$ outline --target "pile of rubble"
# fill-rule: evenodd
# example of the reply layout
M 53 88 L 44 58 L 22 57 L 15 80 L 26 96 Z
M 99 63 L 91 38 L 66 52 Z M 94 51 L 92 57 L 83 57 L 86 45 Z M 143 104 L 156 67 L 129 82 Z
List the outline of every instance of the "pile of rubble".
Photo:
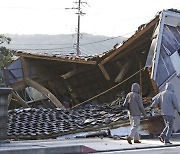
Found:
M 129 120 L 128 119 L 127 111 L 123 108 L 121 104 L 115 105 L 108 105 L 107 104 L 100 106 L 100 105 L 85 107 L 79 107 L 78 109 L 70 110 L 63 110 L 58 108 L 54 109 L 48 109 L 40 108 L 42 109 L 30 108 L 24 108 L 9 110 L 8 115 L 8 135 L 9 139 L 15 139 L 13 140 L 24 139 L 38 139 L 51 138 L 73 133 L 78 132 L 82 132 L 86 130 L 92 130 L 96 128 L 102 128 L 109 125 L 114 124 L 122 123 Z

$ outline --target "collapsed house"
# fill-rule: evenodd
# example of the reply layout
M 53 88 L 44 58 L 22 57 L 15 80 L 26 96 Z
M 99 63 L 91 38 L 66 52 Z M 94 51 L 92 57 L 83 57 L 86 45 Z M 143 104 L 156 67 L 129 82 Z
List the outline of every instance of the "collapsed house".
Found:
M 97 104 L 109 104 L 115 100 L 120 94 L 123 98 L 130 90 L 132 83 L 136 82 L 140 83 L 142 97 L 152 98 L 158 91 L 162 91 L 166 82 L 170 81 L 174 84 L 176 93 L 180 103 L 180 96 L 179 92 L 180 84 L 180 14 L 179 10 L 168 9 L 170 10 L 164 10 L 156 15 L 149 23 L 141 25 L 132 37 L 131 37 L 118 46 L 108 51 L 98 55 L 92 56 L 79 56 L 63 55 L 56 53 L 38 53 L 18 51 L 17 53 L 18 59 L 2 71 L 2 74 L 5 85 L 13 88 L 12 98 L 8 108 L 11 109 L 22 107 L 26 108 L 31 107 L 42 108 L 60 108 L 65 109 L 71 107 L 76 107 L 80 105 Z M 180 123 L 176 115 L 175 129 L 177 132 L 180 128 Z

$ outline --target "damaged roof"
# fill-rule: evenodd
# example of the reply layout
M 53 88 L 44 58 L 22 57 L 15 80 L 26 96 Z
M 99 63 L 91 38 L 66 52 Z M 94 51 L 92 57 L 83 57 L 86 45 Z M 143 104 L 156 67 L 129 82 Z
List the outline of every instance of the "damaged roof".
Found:
M 150 21 L 150 22 L 146 24 L 141 24 L 143 25 L 139 26 L 137 31 L 131 37 L 124 41 L 119 45 L 118 44 L 118 48 L 114 47 L 114 48 L 110 50 L 97 55 L 98 54 L 93 55 L 83 56 L 68 55 L 64 55 L 59 53 L 50 53 L 42 52 L 44 53 L 38 52 L 33 52 L 21 51 L 17 51 L 17 56 L 21 56 L 29 58 L 34 58 L 50 60 L 57 60 L 67 62 L 82 63 L 93 64 L 97 64 L 97 62 L 104 60 L 102 63 L 104 63 L 104 61 L 108 61 L 109 60 L 113 57 L 117 55 L 122 50 L 128 46 L 137 43 L 135 42 L 140 40 L 138 38 L 142 35 L 143 35 L 153 28 L 157 23 L 159 21 L 159 17 L 160 13 L 158 13 L 155 17 L 155 18 Z M 105 59 L 106 58 L 108 59 Z
M 37 53 L 18 51 L 17 54 L 20 58 L 10 66 L 8 66 L 4 72 L 3 77 L 6 81 L 6 85 L 14 88 L 14 90 L 20 90 L 28 86 L 32 86 L 36 89 L 40 91 L 46 96 L 52 100 L 56 107 L 64 106 L 61 103 L 65 94 L 69 95 L 73 101 L 73 106 L 85 101 L 89 100 L 89 98 L 97 98 L 97 102 L 107 103 L 113 101 L 119 91 L 125 91 L 126 94 L 130 89 L 130 87 L 133 82 L 141 82 L 143 94 L 143 96 L 152 95 L 152 84 L 149 78 L 149 72 L 146 70 L 139 74 L 144 66 L 145 66 L 150 47 L 153 39 L 153 34 L 155 29 L 158 25 L 161 18 L 161 11 L 148 23 L 140 26 L 134 35 L 133 35 L 119 46 L 112 49 L 101 54 L 92 56 L 81 56 L 63 55 L 55 53 Z M 119 87 L 115 89 L 111 87 L 117 86 L 117 82 L 126 81 L 128 79 L 132 79 L 118 85 Z M 105 94 L 104 91 L 108 91 L 107 95 L 100 96 L 101 93 Z M 14 94 L 18 100 L 23 102 L 19 97 Z M 107 90 L 112 89 L 111 93 Z M 13 64 L 16 67 L 12 67 Z
M 141 67 L 145 66 L 146 61 L 153 38 L 154 30 L 158 25 L 161 18 L 161 11 L 149 23 L 141 25 L 135 33 L 135 34 L 125 41 L 118 47 L 110 50 L 98 55 L 90 56 L 76 56 L 47 53 L 37 53 L 18 51 L 16 55 L 33 61 L 26 61 L 28 65 L 24 65 L 22 60 L 22 70 L 25 70 L 24 74 L 22 72 L 22 87 L 20 83 L 18 85 L 14 84 L 14 88 L 20 86 L 20 90 L 26 85 L 34 86 L 53 100 L 55 95 L 58 100 L 56 101 L 57 105 L 59 100 L 63 102 L 62 96 L 68 92 L 70 97 L 74 102 L 73 107 L 81 103 L 102 93 L 106 90 L 112 89 L 113 86 L 117 86 L 116 80 L 120 73 L 122 76 L 118 82 L 123 81 L 129 78 L 138 71 L 142 69 Z M 71 133 L 77 131 L 83 131 L 87 129 L 97 128 L 98 129 L 102 126 L 108 127 L 107 126 L 116 122 L 123 122 L 128 119 L 121 107 L 122 106 L 109 106 L 97 107 L 96 108 L 92 107 L 84 109 L 78 108 L 81 110 L 63 110 L 58 108 L 54 109 L 34 109 L 30 108 L 13 110 L 9 111 L 9 116 L 8 133 L 9 137 L 17 139 L 20 138 L 46 138 Z M 136 82 L 141 82 L 143 95 L 147 96 L 151 94 L 151 82 L 149 78 L 149 72 L 143 72 L 138 74 L 120 88 L 119 87 L 110 93 L 107 94 L 95 101 L 103 104 L 112 102 L 117 94 L 121 91 L 129 92 L 131 83 Z M 15 74 L 13 68 L 11 72 L 14 78 Z M 131 64 L 127 61 L 132 59 Z M 79 65 L 68 65 L 71 63 Z M 178 10 L 171 10 L 170 11 L 175 12 Z M 127 71 L 122 72 L 122 70 L 129 70 Z M 62 65 L 58 65 L 60 61 Z M 119 66 L 116 65 L 120 62 Z M 89 100 L 88 103 L 92 104 Z M 85 64 L 91 64 L 89 65 L 83 65 Z M 34 72 L 36 69 L 36 75 Z

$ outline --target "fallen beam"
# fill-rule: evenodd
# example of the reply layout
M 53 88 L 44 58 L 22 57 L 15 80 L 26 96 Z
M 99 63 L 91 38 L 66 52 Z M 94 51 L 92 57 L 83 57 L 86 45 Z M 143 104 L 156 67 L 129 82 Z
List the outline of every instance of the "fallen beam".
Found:
M 84 67 L 80 67 L 82 68 L 73 69 L 75 70 L 70 71 L 67 73 L 61 76 L 63 79 L 67 79 L 75 75 L 85 71 L 89 69 L 90 68 Z
M 99 63 L 98 65 L 104 76 L 106 80 L 110 80 L 110 77 L 103 65 Z
M 121 82 L 124 76 L 128 70 L 132 61 L 132 58 L 130 58 L 125 64 L 120 72 L 117 77 L 116 76 L 115 82 Z
M 65 109 L 65 108 L 59 100 L 47 89 L 38 83 L 34 81 L 27 78 L 23 79 L 25 80 L 25 82 L 27 85 L 36 89 L 49 98 L 56 107 L 59 108 Z
M 12 92 L 12 97 L 17 100 L 19 101 L 17 102 L 21 105 L 23 106 L 21 107 L 28 108 L 29 108 L 29 105 L 18 95 L 14 92 Z

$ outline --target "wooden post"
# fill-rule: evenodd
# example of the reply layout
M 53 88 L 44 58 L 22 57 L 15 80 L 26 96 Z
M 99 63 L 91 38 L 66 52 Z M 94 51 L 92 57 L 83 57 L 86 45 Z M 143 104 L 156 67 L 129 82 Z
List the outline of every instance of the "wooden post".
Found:
M 151 79 L 151 72 L 152 74 L 151 69 L 147 69 L 150 80 L 155 94 L 158 94 L 159 90 L 154 80 Z
M 28 75 L 26 62 L 24 57 L 21 57 L 21 61 L 23 73 L 23 77 L 26 78 L 28 78 Z
M 140 60 L 140 94 L 142 97 L 142 75 L 141 68 L 142 70 L 141 62 Z

